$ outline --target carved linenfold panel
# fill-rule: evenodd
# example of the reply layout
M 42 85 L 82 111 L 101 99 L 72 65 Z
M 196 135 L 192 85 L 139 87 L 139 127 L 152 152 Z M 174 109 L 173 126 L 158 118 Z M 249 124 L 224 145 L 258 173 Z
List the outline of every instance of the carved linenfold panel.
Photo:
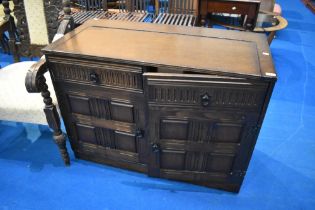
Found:
M 107 148 L 110 149 L 126 151 L 134 153 L 138 153 L 138 147 L 135 134 L 117 131 L 111 130 L 110 129 L 91 126 L 77 123 L 75 127 L 76 127 L 77 134 L 78 136 L 78 140 L 96 145 L 99 145 Z
M 257 108 L 262 106 L 265 92 L 264 90 L 252 90 L 236 88 L 221 88 L 217 87 L 209 88 L 180 87 L 164 86 L 156 86 L 152 85 L 154 86 L 149 86 L 149 101 L 152 102 L 162 104 L 177 104 L 186 105 L 201 106 L 202 102 L 200 97 L 205 94 L 209 95 L 210 99 L 209 100 L 210 106 L 227 107 L 253 108 Z
M 77 114 L 79 114 L 96 117 L 102 119 L 111 120 L 130 123 L 134 123 L 138 122 L 142 120 L 143 116 L 140 117 L 139 108 L 136 109 L 133 104 L 129 101 L 119 101 L 116 99 L 102 99 L 93 97 L 89 97 L 80 95 L 79 96 L 74 93 L 70 93 L 66 95 L 69 103 L 70 112 Z M 61 95 L 59 98 L 63 98 Z
M 60 63 L 52 63 L 51 67 L 53 74 L 55 80 L 65 80 L 76 81 L 86 83 L 91 83 L 95 85 L 99 85 L 111 87 L 116 87 L 120 88 L 141 90 L 143 89 L 142 78 L 142 69 L 137 67 L 130 67 L 126 66 L 111 64 L 106 64 L 99 67 L 93 67 L 75 65 L 71 65 Z M 91 74 L 94 74 L 97 79 L 91 80 Z
M 90 98 L 89 101 L 89 105 L 91 112 L 91 114 L 95 117 L 101 118 L 104 119 L 111 119 L 110 110 L 109 101 L 107 100 L 95 98 Z
M 214 124 L 210 122 L 191 121 L 189 124 L 189 139 L 190 141 L 199 142 L 210 142 L 212 137 L 213 130 Z
M 205 165 L 206 161 L 204 159 L 205 155 L 204 153 L 192 152 L 187 152 L 186 158 L 186 162 L 185 169 L 191 171 L 204 171 L 205 167 Z
M 102 146 L 114 149 L 116 148 L 116 146 L 114 138 L 114 132 L 111 130 L 104 128 L 98 128 L 98 126 L 95 130 L 96 135 L 97 139 L 97 144 Z
M 218 122 L 215 120 L 207 119 L 201 120 L 185 118 L 185 116 L 181 116 L 181 118 L 172 117 L 169 113 L 169 118 L 159 120 L 159 125 L 153 132 L 159 131 L 161 150 L 160 164 L 161 169 L 165 169 L 182 171 L 201 172 L 215 172 L 229 174 L 232 169 L 237 150 L 231 150 L 227 148 L 236 147 L 236 143 L 240 143 L 242 139 L 245 122 L 231 123 L 233 122 Z M 203 146 L 203 150 L 199 152 L 201 144 Z M 184 139 L 185 143 L 182 143 Z

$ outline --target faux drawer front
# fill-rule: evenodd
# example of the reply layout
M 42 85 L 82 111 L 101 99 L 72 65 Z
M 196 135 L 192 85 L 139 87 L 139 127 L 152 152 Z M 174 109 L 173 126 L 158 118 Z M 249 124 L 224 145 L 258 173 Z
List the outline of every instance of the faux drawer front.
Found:
M 142 80 L 142 68 L 137 66 L 116 64 L 112 63 L 84 63 L 81 61 L 70 61 L 66 63 L 59 61 L 53 60 L 49 65 L 52 74 L 55 81 L 67 81 L 93 85 L 109 87 L 130 90 L 142 91 L 143 87 Z
M 145 73 L 144 75 L 147 85 L 147 89 L 146 93 L 150 106 L 162 106 L 193 107 L 198 109 L 225 108 L 229 108 L 258 110 L 262 107 L 265 97 L 267 88 L 267 84 L 261 83 L 252 83 L 244 79 L 239 79 L 224 77 L 190 75 Z

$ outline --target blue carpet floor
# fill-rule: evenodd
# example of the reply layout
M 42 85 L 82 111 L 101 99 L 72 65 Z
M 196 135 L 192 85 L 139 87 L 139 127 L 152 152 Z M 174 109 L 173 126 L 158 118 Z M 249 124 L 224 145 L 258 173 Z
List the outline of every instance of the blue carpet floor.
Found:
M 315 15 L 305 8 L 299 0 L 277 0 L 282 5 L 284 15 L 289 21 L 289 27 L 285 30 L 280 32 L 271 47 L 275 64 L 279 77 L 258 141 L 249 169 L 241 190 L 239 194 L 235 194 L 179 182 L 150 178 L 145 175 L 76 159 L 71 155 L 72 166 L 68 168 L 64 167 L 56 147 L 53 143 L 48 128 L 44 126 L 6 122 L 0 122 L 0 210 L 29 210 L 70 209 L 80 210 L 97 209 L 195 209 L 205 209 L 209 210 L 226 209 L 279 210 L 315 209 Z M 4 61 L 1 54 L 1 65 L 5 66 L 9 60 Z

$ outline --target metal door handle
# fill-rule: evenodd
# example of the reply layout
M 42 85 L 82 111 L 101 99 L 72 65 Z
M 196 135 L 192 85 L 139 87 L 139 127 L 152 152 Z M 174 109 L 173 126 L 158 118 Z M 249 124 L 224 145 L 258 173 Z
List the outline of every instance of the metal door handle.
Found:
M 99 77 L 97 73 L 93 72 L 91 73 L 90 74 L 90 81 L 94 83 L 98 83 L 99 81 Z
M 210 106 L 211 98 L 207 93 L 201 96 L 201 104 L 203 107 L 207 107 Z
M 152 152 L 157 153 L 161 152 L 160 151 L 160 147 L 157 143 L 153 143 L 152 146 Z

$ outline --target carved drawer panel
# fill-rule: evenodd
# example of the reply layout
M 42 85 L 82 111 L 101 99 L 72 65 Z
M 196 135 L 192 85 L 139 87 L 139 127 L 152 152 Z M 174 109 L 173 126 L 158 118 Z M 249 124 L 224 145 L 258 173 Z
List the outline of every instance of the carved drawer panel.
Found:
M 58 60 L 54 60 L 50 65 L 50 69 L 52 73 L 53 77 L 55 81 L 63 81 L 76 82 L 98 86 L 102 86 L 106 87 L 137 91 L 142 91 L 143 87 L 142 80 L 142 68 L 137 66 L 117 64 L 113 63 L 82 63 L 82 61 L 76 61 L 73 63 L 64 63 Z
M 225 108 L 259 110 L 262 106 L 264 102 L 266 91 L 268 87 L 266 84 L 260 83 L 253 83 L 247 80 L 241 79 L 219 77 L 188 75 L 145 73 L 145 79 L 147 86 L 146 94 L 150 105 L 161 106 L 191 107 L 198 109 Z

